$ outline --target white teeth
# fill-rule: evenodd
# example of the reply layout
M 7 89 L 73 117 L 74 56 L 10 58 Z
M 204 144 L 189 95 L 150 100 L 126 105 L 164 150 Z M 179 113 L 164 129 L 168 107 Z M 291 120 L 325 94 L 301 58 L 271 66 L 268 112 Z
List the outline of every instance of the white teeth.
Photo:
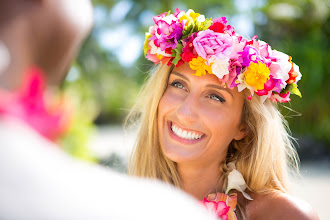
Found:
M 183 132 L 182 129 L 178 128 L 178 132 L 177 135 L 181 137 Z
M 200 135 L 194 132 L 183 130 L 175 125 L 173 124 L 172 123 L 171 129 L 176 135 L 180 137 L 185 139 L 192 140 L 200 139 L 203 136 L 201 135 Z

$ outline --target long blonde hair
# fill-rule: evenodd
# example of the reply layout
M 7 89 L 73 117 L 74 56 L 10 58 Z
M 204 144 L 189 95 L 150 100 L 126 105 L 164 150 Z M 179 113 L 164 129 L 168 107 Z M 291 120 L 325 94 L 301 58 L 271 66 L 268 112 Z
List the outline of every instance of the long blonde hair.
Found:
M 291 141 L 286 122 L 274 103 L 268 100 L 262 103 L 257 95 L 254 95 L 251 100 L 245 99 L 244 105 L 242 111 L 241 122 L 245 127 L 247 135 L 242 140 L 238 141 L 233 140 L 229 147 L 226 160 L 219 169 L 223 169 L 223 183 L 227 183 L 226 179 L 229 171 L 226 165 L 229 162 L 235 162 L 237 170 L 241 172 L 248 186 L 249 190 L 256 193 L 265 193 L 276 190 L 283 192 L 287 192 L 287 186 L 288 172 L 290 165 L 296 172 L 298 165 L 298 158 Z M 135 148 L 130 160 L 129 167 L 129 173 L 136 176 L 153 178 L 181 187 L 181 183 L 175 163 L 167 158 L 162 152 L 159 141 L 157 121 L 158 104 L 166 89 L 169 75 L 173 67 L 169 67 L 165 65 L 158 65 L 150 76 L 143 87 L 136 103 L 132 110 L 128 116 L 126 123 L 139 122 L 138 138 L 135 144 Z

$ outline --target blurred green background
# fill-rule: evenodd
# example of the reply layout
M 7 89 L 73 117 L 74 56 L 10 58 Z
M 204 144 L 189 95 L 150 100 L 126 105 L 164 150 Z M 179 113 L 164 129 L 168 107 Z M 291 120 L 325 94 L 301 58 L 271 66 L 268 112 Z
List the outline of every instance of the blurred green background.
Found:
M 330 63 L 329 50 L 329 36 L 330 32 L 329 13 L 330 2 L 326 0 L 288 0 L 284 1 L 274 0 L 236 0 L 232 1 L 224 0 L 168 0 L 164 1 L 144 0 L 94 0 L 95 25 L 93 30 L 81 50 L 62 87 L 65 92 L 75 97 L 80 97 L 75 103 L 77 107 L 76 125 L 71 131 L 74 137 L 69 135 L 63 140 L 67 150 L 78 157 L 89 158 L 84 140 L 94 129 L 93 121 L 98 125 L 108 124 L 113 125 L 121 124 L 133 103 L 152 63 L 144 59 L 142 48 L 144 40 L 144 34 L 152 23 L 152 16 L 177 8 L 184 10 L 192 9 L 210 18 L 226 16 L 229 24 L 235 27 L 236 32 L 246 37 L 257 36 L 268 43 L 274 48 L 292 56 L 295 63 L 300 66 L 300 70 L 303 75 L 302 79 L 298 84 L 303 98 L 292 95 L 292 101 L 282 106 L 282 110 L 288 121 L 294 137 L 305 140 L 307 148 L 322 148 L 321 153 L 330 150 L 330 132 L 329 103 L 330 88 L 327 84 L 330 78 L 329 68 L 326 67 Z M 290 112 L 286 107 L 294 109 Z

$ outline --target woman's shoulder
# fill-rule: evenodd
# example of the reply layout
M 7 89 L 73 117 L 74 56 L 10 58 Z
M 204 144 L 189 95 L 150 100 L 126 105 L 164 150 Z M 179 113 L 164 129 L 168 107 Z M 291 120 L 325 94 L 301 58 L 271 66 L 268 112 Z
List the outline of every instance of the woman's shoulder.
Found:
M 288 219 L 293 220 L 297 219 L 302 220 L 318 220 L 319 218 L 318 216 L 311 206 L 306 202 L 288 194 L 280 192 L 273 192 L 263 195 L 257 195 L 253 196 L 253 200 L 249 203 L 247 212 L 248 212 L 249 219 Z

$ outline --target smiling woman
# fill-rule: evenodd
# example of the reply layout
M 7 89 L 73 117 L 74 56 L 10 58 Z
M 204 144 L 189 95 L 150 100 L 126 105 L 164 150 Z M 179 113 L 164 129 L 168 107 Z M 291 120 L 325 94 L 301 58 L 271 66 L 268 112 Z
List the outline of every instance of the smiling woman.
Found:
M 155 25 L 150 28 L 146 36 L 145 51 L 146 57 L 157 65 L 142 90 L 136 104 L 128 117 L 128 122 L 140 122 L 138 137 L 129 168 L 132 175 L 155 178 L 176 186 L 204 203 L 206 207 L 216 212 L 217 216 L 222 219 L 319 219 L 314 211 L 303 202 L 288 195 L 288 170 L 297 171 L 298 159 L 286 128 L 287 124 L 278 110 L 276 102 L 287 102 L 291 93 L 300 95 L 296 84 L 301 77 L 298 66 L 293 63 L 288 55 L 271 49 L 269 45 L 254 38 L 247 40 L 235 33 L 234 28 L 226 24 L 226 18 L 207 19 L 203 16 L 190 10 L 186 12 L 177 9 L 174 14 L 166 13 L 154 17 Z
M 215 75 L 206 75 L 202 77 L 197 77 L 192 74 L 196 71 L 191 70 L 186 63 L 172 71 L 169 77 L 167 88 L 159 103 L 158 114 L 158 127 L 160 143 L 163 152 L 167 157 L 173 161 L 178 162 L 182 165 L 186 163 L 194 161 L 198 162 L 198 167 L 205 166 L 218 166 L 220 161 L 224 161 L 228 146 L 233 139 L 238 139 L 243 138 L 244 132 L 240 125 L 240 118 L 244 100 L 242 94 L 237 91 L 223 88 Z

